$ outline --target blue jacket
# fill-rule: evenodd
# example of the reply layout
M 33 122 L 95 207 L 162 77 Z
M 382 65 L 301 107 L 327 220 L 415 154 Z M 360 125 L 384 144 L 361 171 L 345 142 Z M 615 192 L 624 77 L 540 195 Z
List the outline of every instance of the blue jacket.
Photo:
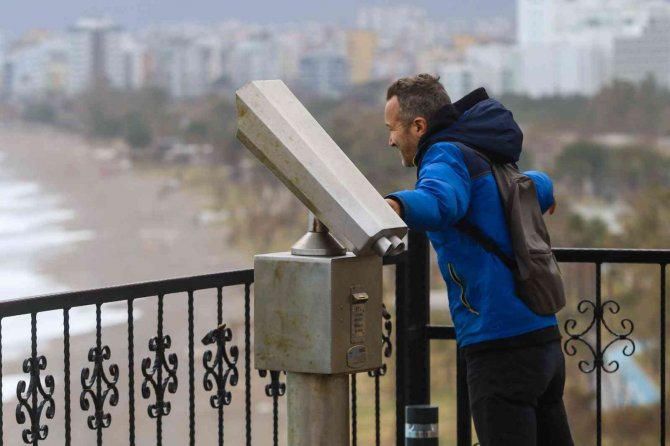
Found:
M 491 157 L 506 161 L 518 161 L 523 135 L 510 112 L 480 89 L 457 103 L 442 110 L 431 120 L 427 134 L 422 138 L 415 162 L 418 166 L 418 178 L 414 190 L 399 191 L 389 195 L 402 204 L 404 221 L 412 229 L 426 232 L 437 254 L 440 270 L 448 288 L 449 306 L 456 331 L 458 345 L 462 347 L 482 342 L 508 338 L 555 325 L 557 321 L 555 316 L 540 316 L 531 311 L 516 294 L 512 272 L 498 257 L 487 251 L 476 241 L 453 226 L 462 218 L 477 226 L 506 253 L 513 257 L 513 253 L 507 224 L 495 181 L 488 165 L 477 156 L 447 141 L 458 141 L 486 152 Z M 539 171 L 524 172 L 534 180 L 542 213 L 547 211 L 554 202 L 552 182 L 548 176 Z

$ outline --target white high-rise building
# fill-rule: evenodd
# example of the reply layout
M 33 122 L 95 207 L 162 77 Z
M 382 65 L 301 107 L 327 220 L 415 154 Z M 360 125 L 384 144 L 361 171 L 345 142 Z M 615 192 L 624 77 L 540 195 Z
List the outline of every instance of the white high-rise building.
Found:
M 517 43 L 522 46 L 537 44 L 551 43 L 555 41 L 556 37 L 557 6 L 558 0 L 517 0 Z
M 519 78 L 519 51 L 515 46 L 501 44 L 474 45 L 466 49 L 461 61 L 445 63 L 439 68 L 438 72 L 445 87 L 452 100 L 456 101 L 474 89 L 480 87 L 485 87 L 490 94 L 497 95 L 511 93 L 516 93 L 520 91 Z
M 618 38 L 615 43 L 614 68 L 614 78 L 639 83 L 650 77 L 661 86 L 670 89 L 670 14 L 659 14 L 651 19 L 644 31 L 639 37 Z
M 574 42 L 579 43 L 592 42 L 598 44 L 612 46 L 615 38 L 640 34 L 651 17 L 660 10 L 669 10 L 670 6 L 666 0 L 517 0 L 517 43 L 522 46 L 537 44 Z
M 372 79 L 383 80 L 389 83 L 400 77 L 410 76 L 416 73 L 415 61 L 411 54 L 405 51 L 396 49 L 392 50 L 381 51 L 376 54 L 372 69 Z
M 280 78 L 289 81 L 296 79 L 299 75 L 299 68 L 300 58 L 303 52 L 304 43 L 302 34 L 299 32 L 289 32 L 279 34 L 276 38 L 278 42 L 280 50 Z
M 70 81 L 68 90 L 72 94 L 80 93 L 88 89 L 106 85 L 123 89 L 125 76 L 124 67 L 124 58 L 121 45 L 122 39 L 121 29 L 109 20 L 89 19 L 81 19 L 68 30 L 69 46 Z
M 4 96 L 13 99 L 23 99 L 43 96 L 49 94 L 60 94 L 65 92 L 67 85 L 69 70 L 66 40 L 58 36 L 38 35 L 31 37 L 20 43 L 7 54 L 4 66 Z
M 282 64 L 280 46 L 278 42 L 271 36 L 267 35 L 240 42 L 236 46 L 230 55 L 229 64 L 232 81 L 236 88 L 252 80 L 265 79 L 280 79 L 282 74 Z
M 427 12 L 419 7 L 407 4 L 408 5 L 380 6 L 372 6 L 360 8 L 357 12 L 356 25 L 358 29 L 376 32 L 379 37 L 379 45 L 382 50 L 396 49 L 399 45 L 405 50 L 411 52 L 417 52 L 439 41 L 441 43 L 446 43 L 448 26 L 439 21 L 433 22 Z
M 636 37 L 641 34 L 652 17 L 663 11 L 670 11 L 670 3 L 664 0 L 517 0 L 517 41 L 520 53 L 520 82 L 524 91 L 534 97 L 553 95 L 592 95 L 611 82 L 614 76 L 614 47 L 616 39 Z
M 7 72 L 7 54 L 6 41 L 1 32 L 0 35 L 0 100 L 6 97 L 7 91 L 6 93 Z
M 519 48 L 519 90 L 532 97 L 581 95 L 590 96 L 596 94 L 611 78 L 609 67 L 611 62 L 606 53 L 597 48 L 589 46 L 564 43 L 548 43 Z
M 305 88 L 322 96 L 331 97 L 335 98 L 341 95 L 349 85 L 350 74 L 348 62 L 345 56 L 336 52 L 328 51 L 316 51 L 303 57 L 300 62 L 300 82 Z
M 477 78 L 481 68 L 475 63 L 469 62 L 450 62 L 441 67 L 439 73 L 441 82 L 444 86 L 451 100 L 455 102 L 476 88 L 482 86 Z
M 496 95 L 514 93 L 518 93 L 520 88 L 519 81 L 519 53 L 518 49 L 511 45 L 501 44 L 488 44 L 486 45 L 475 45 L 466 49 L 465 54 L 465 59 L 478 67 L 478 86 L 484 86 Z
M 167 90 L 174 98 L 192 98 L 201 96 L 208 91 L 216 79 L 221 75 L 222 51 L 216 40 L 198 39 L 194 40 L 186 37 L 173 36 L 167 40 L 161 41 L 155 47 L 153 52 L 154 56 L 155 84 Z
M 143 87 L 147 83 L 148 71 L 147 63 L 148 57 L 148 52 L 146 47 L 138 42 L 128 34 L 123 34 L 120 41 L 122 58 L 122 78 L 119 87 L 128 90 L 135 90 Z

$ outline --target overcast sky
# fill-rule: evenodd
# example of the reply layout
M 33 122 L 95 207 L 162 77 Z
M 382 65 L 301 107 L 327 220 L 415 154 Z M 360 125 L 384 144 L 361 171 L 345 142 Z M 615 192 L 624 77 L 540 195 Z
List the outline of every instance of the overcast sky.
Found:
M 429 10 L 434 17 L 457 18 L 489 17 L 498 16 L 513 18 L 514 0 L 408 0 L 404 2 L 375 0 L 185 0 L 0 0 L 0 33 L 13 36 L 33 28 L 62 29 L 82 16 L 110 17 L 124 26 L 133 29 L 147 24 L 182 21 L 215 22 L 230 19 L 268 23 L 280 23 L 294 21 L 316 20 L 342 24 L 353 24 L 356 8 L 360 5 L 385 5 L 402 3 L 415 5 Z

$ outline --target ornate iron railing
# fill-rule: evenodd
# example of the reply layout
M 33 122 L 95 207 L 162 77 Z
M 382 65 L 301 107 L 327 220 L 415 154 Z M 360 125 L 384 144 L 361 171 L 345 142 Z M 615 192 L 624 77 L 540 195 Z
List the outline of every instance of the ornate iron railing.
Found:
M 657 302 L 650 302 L 654 311 L 658 307 L 659 337 L 659 428 L 658 445 L 666 445 L 666 287 L 666 267 L 670 262 L 670 250 L 569 249 L 554 249 L 557 259 L 562 263 L 591 264 L 595 266 L 595 292 L 593 297 L 581 300 L 577 303 L 569 302 L 567 311 L 587 316 L 587 322 L 581 324 L 573 317 L 569 317 L 562 327 L 564 352 L 569 356 L 575 356 L 580 348 L 591 356 L 577 362 L 579 371 L 586 374 L 595 374 L 595 434 L 594 443 L 598 446 L 603 445 L 603 390 L 602 373 L 613 374 L 620 368 L 619 360 L 606 360 L 605 354 L 616 346 L 622 348 L 622 357 L 627 358 L 635 353 L 636 345 L 633 339 L 634 321 L 629 317 L 623 317 L 616 328 L 607 317 L 620 313 L 621 305 L 613 299 L 602 299 L 602 269 L 605 264 L 658 265 L 660 273 L 660 284 Z M 398 424 L 397 445 L 402 446 L 404 442 L 401 429 L 402 411 L 405 404 L 428 404 L 430 400 L 430 364 L 429 343 L 434 340 L 455 340 L 455 332 L 452 326 L 430 324 L 428 316 L 429 300 L 427 287 L 419 286 L 411 298 L 414 306 L 411 319 L 404 328 L 398 321 L 397 331 L 408 330 L 404 351 L 398 353 L 399 370 L 407 360 L 417 364 L 425 364 L 421 367 L 408 367 L 397 383 L 398 402 L 404 399 L 402 407 L 398 406 Z M 456 445 L 461 446 L 473 445 L 472 426 L 467 389 L 465 361 L 457 350 L 456 358 L 457 376 L 457 410 Z M 424 254 L 416 253 L 412 255 L 425 263 L 427 256 L 427 241 L 419 239 L 415 250 L 426 249 Z M 609 341 L 603 342 L 603 333 L 608 333 Z M 424 276 L 420 281 L 427 281 L 428 277 Z
M 73 429 L 82 429 L 81 423 L 73 427 L 73 412 L 86 418 L 86 428 L 95 432 L 97 445 L 103 445 L 103 433 L 115 423 L 110 410 L 120 404 L 128 409 L 127 440 L 113 439 L 112 444 L 139 445 L 137 425 L 139 415 L 154 421 L 156 445 L 175 444 L 164 438 L 164 422 L 185 423 L 184 429 L 188 429 L 188 443 L 193 446 L 196 441 L 196 407 L 207 407 L 217 412 L 218 429 L 212 440 L 224 445 L 224 411 L 238 395 L 232 390 L 243 380 L 244 414 L 244 444 L 252 446 L 252 353 L 251 314 L 253 270 L 241 270 L 222 273 L 18 299 L 0 302 L 0 382 L 3 376 L 3 363 L 2 322 L 16 316 L 29 315 L 31 319 L 31 354 L 23 363 L 23 377 L 16 386 L 17 402 L 0 403 L 0 445 L 31 444 L 36 446 L 53 437 L 50 428 L 56 412 L 63 411 L 62 445 L 73 445 Z M 72 383 L 71 316 L 73 308 L 95 305 L 95 337 L 87 355 L 88 365 L 81 370 L 77 386 Z M 38 347 L 38 315 L 51 310 L 62 311 L 62 379 L 53 379 L 57 371 L 49 368 L 54 356 L 61 355 L 55 350 L 41 351 Z M 103 304 L 125 303 L 127 342 L 127 359 L 120 363 L 118 353 L 103 342 Z M 186 301 L 187 346 L 185 355 L 173 347 L 174 335 L 164 327 L 165 298 L 168 294 L 182 296 Z M 133 313 L 141 301 L 149 305 L 148 298 L 156 300 L 156 333 L 144 342 L 149 354 L 138 362 L 137 320 Z M 272 405 L 272 445 L 280 444 L 279 400 L 286 392 L 283 374 L 279 371 L 261 371 L 259 377 L 269 379 L 264 390 Z M 216 292 L 216 328 L 200 333 L 194 331 L 194 309 L 199 292 Z M 243 333 L 235 333 L 224 318 L 224 290 L 230 287 L 244 287 Z M 385 366 L 362 376 L 373 378 L 375 384 L 376 444 L 380 444 L 380 397 L 379 380 L 387 373 Z M 385 310 L 380 321 L 385 327 L 382 341 L 386 358 L 391 356 L 391 315 Z M 356 375 L 352 375 L 352 439 L 355 446 L 358 432 L 356 405 Z M 177 377 L 185 366 L 188 370 L 188 399 L 175 401 L 175 393 L 184 384 Z M 8 432 L 7 419 L 2 417 L 8 406 L 16 408 L 12 432 Z M 188 415 L 185 420 L 174 418 L 175 406 L 188 404 Z M 202 338 L 201 343 L 207 350 L 202 352 L 202 363 L 195 363 L 196 341 Z M 385 263 L 403 265 L 407 255 L 400 255 L 395 258 L 385 259 Z M 196 387 L 200 383 L 208 399 L 196 401 Z M 258 438 L 256 444 L 270 444 L 269 438 Z M 135 400 L 138 384 L 142 402 Z M 126 378 L 126 388 L 119 384 L 123 374 Z M 78 408 L 70 400 L 79 396 Z
M 222 323 L 223 288 L 234 286 L 244 286 L 244 326 L 245 396 L 248 408 L 250 402 L 251 382 L 250 306 L 253 269 L 112 287 L 108 288 L 35 297 L 0 302 L 0 324 L 12 316 L 31 315 L 31 356 L 24 361 L 23 372 L 29 376 L 17 384 L 16 422 L 19 426 L 26 425 L 21 434 L 22 443 L 37 445 L 49 436 L 49 420 L 53 419 L 56 409 L 64 411 L 63 444 L 72 445 L 72 392 L 78 392 L 81 411 L 87 415 L 87 427 L 96 432 L 97 445 L 103 444 L 103 431 L 114 423 L 109 409 L 125 398 L 129 414 L 127 444 L 136 445 L 136 409 L 139 404 L 135 399 L 137 373 L 135 359 L 136 346 L 134 309 L 135 303 L 144 298 L 157 297 L 157 333 L 146 342 L 151 355 L 141 361 L 141 397 L 147 401 L 146 410 L 149 418 L 155 419 L 157 445 L 163 444 L 163 420 L 170 415 L 173 405 L 177 403 L 169 398 L 178 388 L 177 371 L 180 365 L 178 352 L 173 350 L 171 336 L 163 331 L 164 296 L 171 294 L 186 294 L 188 310 L 187 314 L 188 334 L 187 359 L 185 364 L 188 369 L 188 418 L 189 444 L 195 445 L 195 362 L 194 301 L 197 290 L 217 289 L 217 320 Z M 223 445 L 223 408 L 232 400 L 226 385 L 235 386 L 238 380 L 237 360 L 239 355 L 238 346 L 232 346 L 232 331 L 221 327 L 207 335 L 203 341 L 207 345 L 216 343 L 216 355 L 210 349 L 204 353 L 203 387 L 207 391 L 217 390 L 210 400 L 211 407 L 218 410 L 219 419 L 218 432 L 219 443 Z M 95 304 L 96 314 L 95 343 L 88 352 L 88 360 L 92 365 L 81 370 L 80 385 L 76 390 L 72 389 L 70 314 L 73 308 Z M 124 393 L 118 386 L 121 369 L 116 359 L 112 364 L 112 349 L 102 342 L 102 304 L 125 301 L 127 312 L 127 388 Z M 48 369 L 47 355 L 39 353 L 37 343 L 37 314 L 60 309 L 63 315 L 63 381 L 57 383 Z M 3 428 L 3 417 L 0 411 L 0 444 L 19 444 L 19 439 L 7 438 Z M 246 444 L 251 445 L 251 411 L 246 409 Z M 0 380 L 2 376 L 3 364 L 2 356 L 3 348 L 0 329 Z M 63 401 L 62 410 L 56 402 Z M 50 350 L 48 354 L 55 355 L 56 351 Z
M 242 430 L 243 444 L 280 444 L 279 403 L 286 390 L 281 371 L 253 372 L 251 318 L 253 270 L 243 270 L 222 273 L 44 296 L 0 302 L 0 382 L 3 375 L 3 354 L 2 323 L 15 316 L 30 316 L 29 353 L 22 366 L 23 378 L 16 384 L 16 400 L 0 404 L 0 445 L 28 444 L 39 445 L 62 429 L 62 444 L 69 446 L 73 444 L 73 414 L 84 416 L 85 422 L 74 427 L 87 429 L 95 434 L 97 444 L 102 445 L 105 432 L 114 426 L 113 409 L 128 406 L 127 445 L 139 444 L 138 420 L 141 416 L 153 423 L 156 445 L 164 444 L 164 422 L 183 423 L 191 445 L 206 434 L 222 444 L 232 428 Z M 425 404 L 430 402 L 430 341 L 455 340 L 454 327 L 430 324 L 429 291 L 429 246 L 424 234 L 410 232 L 407 252 L 384 261 L 385 265 L 395 265 L 395 311 L 385 311 L 383 340 L 385 358 L 395 357 L 395 368 L 392 362 L 368 373 L 351 376 L 351 439 L 354 446 L 364 442 L 360 438 L 359 390 L 363 379 L 370 379 L 374 389 L 373 434 L 365 433 L 379 446 L 382 442 L 382 408 L 392 405 L 396 408 L 396 441 L 399 446 L 404 444 L 404 409 L 407 404 Z M 577 363 L 580 372 L 595 375 L 596 445 L 602 445 L 602 373 L 617 373 L 619 360 L 607 361 L 604 354 L 615 345 L 622 346 L 624 357 L 634 354 L 636 345 L 633 339 L 634 320 L 624 316 L 615 328 L 608 317 L 622 311 L 618 302 L 601 297 L 602 266 L 609 263 L 654 264 L 660 267 L 659 321 L 660 325 L 660 444 L 665 446 L 666 426 L 665 328 L 666 266 L 670 261 L 670 250 L 598 250 L 556 249 L 557 258 L 564 263 L 587 263 L 595 265 L 595 293 L 593 297 L 572 304 L 572 313 L 588 317 L 585 323 L 572 317 L 563 324 L 565 353 L 570 356 L 584 350 L 591 355 Z M 75 387 L 72 383 L 71 314 L 74 308 L 95 305 L 95 335 Z M 41 352 L 38 343 L 38 315 L 51 310 L 62 311 L 62 379 L 54 380 L 53 358 L 61 355 L 52 348 Z M 457 446 L 473 445 L 464 359 L 456 352 L 456 408 L 440 408 L 444 411 L 457 410 Z M 119 353 L 103 342 L 103 304 L 124 304 L 128 359 L 119 362 Z M 267 380 L 264 389 L 272 415 L 271 438 L 252 436 L 252 378 Z M 175 328 L 164 325 L 165 299 L 168 295 L 180 296 L 185 305 L 185 350 L 175 349 Z M 216 323 L 205 330 L 196 332 L 194 316 L 199 298 L 206 291 L 216 294 Z M 156 331 L 138 345 L 135 309 L 141 305 L 152 305 L 155 299 Z M 224 290 L 235 287 L 241 290 L 243 321 L 238 333 L 228 319 L 232 316 L 224 311 Z M 229 424 L 224 436 L 224 416 L 231 403 L 243 401 L 243 423 Z M 216 411 L 216 429 L 197 430 L 197 410 Z M 387 375 L 390 366 L 395 375 L 395 402 L 380 389 L 381 378 Z M 187 399 L 177 399 L 177 390 L 184 387 L 178 373 L 186 373 Z M 55 414 L 62 411 L 64 425 L 50 432 Z M 175 418 L 174 410 L 186 407 L 184 419 Z M 202 361 L 195 361 L 196 349 L 201 349 Z M 10 412 L 15 412 L 10 430 L 8 424 Z M 611 341 L 604 342 L 602 334 L 609 334 Z M 72 405 L 71 400 L 79 396 L 79 405 Z
M 573 318 L 566 319 L 564 326 L 564 352 L 570 356 L 577 355 L 577 345 L 585 346 L 591 355 L 591 360 L 579 360 L 578 367 L 581 372 L 589 374 L 595 371 L 596 377 L 596 446 L 602 446 L 603 435 L 602 372 L 610 374 L 617 372 L 620 365 L 617 360 L 605 361 L 605 353 L 616 344 L 622 344 L 622 354 L 626 357 L 632 356 L 637 346 L 631 337 L 634 329 L 634 322 L 629 318 L 620 319 L 620 329 L 613 329 L 607 319 L 608 314 L 620 313 L 621 305 L 612 299 L 603 300 L 602 291 L 602 269 L 604 264 L 635 264 L 658 265 L 660 274 L 660 284 L 658 298 L 659 333 L 660 345 L 659 351 L 660 405 L 659 445 L 666 445 L 666 370 L 665 366 L 666 352 L 665 338 L 666 302 L 666 267 L 670 260 L 670 250 L 625 250 L 603 249 L 556 249 L 556 257 L 560 262 L 571 263 L 587 263 L 595 265 L 595 295 L 592 300 L 588 299 L 582 300 L 575 306 L 580 314 L 591 312 L 591 318 L 583 329 L 578 329 L 578 322 Z M 603 328 L 611 335 L 612 339 L 603 346 Z M 589 338 L 595 336 L 595 343 L 591 343 Z

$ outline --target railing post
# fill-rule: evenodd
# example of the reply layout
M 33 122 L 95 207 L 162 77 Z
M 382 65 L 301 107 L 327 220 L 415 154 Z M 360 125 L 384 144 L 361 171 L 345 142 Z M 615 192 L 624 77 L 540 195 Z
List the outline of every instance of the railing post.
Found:
M 429 269 L 430 263 L 428 239 L 424 233 L 410 231 L 408 237 L 408 250 L 406 260 L 396 265 L 396 346 L 396 437 L 398 446 L 405 446 L 405 405 L 430 404 L 430 369 L 429 340 L 427 334 L 430 302 L 429 295 Z

